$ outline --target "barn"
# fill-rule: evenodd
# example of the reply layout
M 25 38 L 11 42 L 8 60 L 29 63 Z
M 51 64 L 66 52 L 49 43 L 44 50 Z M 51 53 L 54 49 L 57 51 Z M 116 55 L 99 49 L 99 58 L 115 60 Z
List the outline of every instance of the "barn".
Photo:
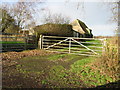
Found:
M 86 24 L 78 19 L 75 20 L 69 24 L 57 24 L 49 23 L 41 25 L 39 25 L 33 28 L 35 32 L 36 33 L 38 34 L 36 35 L 40 35 L 55 36 L 70 37 L 77 37 L 88 38 L 92 38 L 93 37 L 92 30 L 87 27 Z
M 79 37 L 92 38 L 93 37 L 92 30 L 87 27 L 85 23 L 78 19 L 77 19 L 70 23 L 72 26 L 73 31 L 74 29 L 73 36 L 75 37 Z

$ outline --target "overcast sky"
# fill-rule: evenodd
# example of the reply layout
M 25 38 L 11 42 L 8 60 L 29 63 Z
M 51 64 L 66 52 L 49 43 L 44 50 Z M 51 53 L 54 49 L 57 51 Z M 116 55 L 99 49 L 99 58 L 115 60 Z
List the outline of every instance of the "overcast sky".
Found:
M 109 12 L 107 8 L 106 8 L 107 6 L 100 2 L 86 2 L 84 3 L 84 7 L 83 11 L 79 6 L 79 9 L 77 9 L 77 6 L 78 2 L 71 2 L 67 3 L 59 2 L 49 2 L 45 5 L 48 6 L 49 10 L 53 12 L 54 13 L 61 13 L 66 16 L 69 16 L 71 18 L 71 22 L 72 21 L 76 19 L 79 19 L 83 21 L 90 29 L 92 29 L 93 34 L 96 35 L 114 35 L 114 30 L 115 30 L 117 25 L 114 23 L 109 22 L 109 20 L 111 16 L 112 15 L 110 11 Z
M 91 0 L 88 1 L 88 0 L 84 2 L 84 9 L 81 9 L 80 6 L 78 10 L 77 8 L 78 2 L 76 1 L 85 1 L 83 0 L 60 0 L 62 1 L 54 0 L 44 0 L 47 2 L 45 3 L 44 3 L 42 7 L 46 7 L 47 8 L 45 12 L 49 11 L 49 10 L 53 13 L 60 13 L 66 16 L 69 16 L 71 18 L 71 22 L 72 21 L 76 19 L 79 19 L 83 21 L 90 29 L 92 29 L 93 34 L 96 36 L 100 35 L 105 36 L 109 36 L 114 35 L 114 30 L 116 29 L 117 25 L 115 23 L 111 23 L 108 21 L 112 14 L 111 13 L 109 10 L 108 8 L 107 10 L 107 5 L 106 5 L 101 2 L 96 1 L 98 2 L 95 1 L 97 0 L 92 0 L 92 2 L 90 2 Z M 37 24 L 42 24 L 41 19 L 37 19 Z M 13 1 L 18 1 L 16 0 L 10 0 Z M 9 0 L 8 0 L 9 2 L 11 1 Z M 116 0 L 112 0 L 114 1 Z M 107 1 L 106 3 L 108 3 Z

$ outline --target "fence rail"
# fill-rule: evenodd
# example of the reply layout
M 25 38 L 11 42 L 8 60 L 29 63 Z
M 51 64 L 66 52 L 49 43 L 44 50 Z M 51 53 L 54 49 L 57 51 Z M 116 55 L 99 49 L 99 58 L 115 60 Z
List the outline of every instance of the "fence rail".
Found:
M 50 50 L 51 51 L 64 53 L 68 53 L 82 55 L 91 56 L 100 55 L 104 49 L 103 46 L 104 48 L 105 43 L 105 39 L 87 38 L 83 38 L 67 37 L 51 36 L 42 36 L 41 34 L 39 41 L 39 45 L 40 49 Z
M 38 48 L 38 46 L 39 44 L 39 48 L 42 49 L 49 50 L 53 52 L 69 53 L 74 54 L 80 55 L 91 56 L 99 55 L 104 51 L 104 47 L 106 44 L 106 39 L 87 38 L 83 38 L 67 37 L 51 36 L 44 36 L 40 35 L 39 41 L 37 44 L 37 38 L 35 37 L 24 36 L 24 37 L 19 35 L 17 36 L 18 35 L 11 36 L 7 36 L 3 35 L 5 36 L 1 36 L 0 40 L 0 44 L 2 44 L 2 48 L 1 51 L 20 51 L 29 49 L 33 49 Z

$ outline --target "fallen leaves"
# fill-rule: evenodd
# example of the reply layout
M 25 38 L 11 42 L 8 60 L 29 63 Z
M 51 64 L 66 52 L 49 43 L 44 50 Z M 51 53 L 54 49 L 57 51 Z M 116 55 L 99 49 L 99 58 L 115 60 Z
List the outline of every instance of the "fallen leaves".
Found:
M 5 67 L 17 64 L 17 60 L 18 60 L 24 57 L 35 56 L 44 56 L 54 54 L 54 52 L 51 52 L 43 50 L 27 50 L 29 51 L 17 52 L 9 52 L 1 53 L 0 55 L 2 58 L 2 66 Z

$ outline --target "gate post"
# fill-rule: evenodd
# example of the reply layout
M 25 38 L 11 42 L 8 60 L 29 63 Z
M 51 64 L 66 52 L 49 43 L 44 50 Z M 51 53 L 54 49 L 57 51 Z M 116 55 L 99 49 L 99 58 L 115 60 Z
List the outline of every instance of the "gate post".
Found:
M 105 52 L 106 44 L 106 39 L 107 41 L 106 37 L 103 41 L 103 48 L 102 52 Z
M 43 41 L 42 37 L 44 36 L 40 35 L 39 42 L 38 41 L 39 45 L 39 48 L 42 49 L 42 45 Z
M 69 53 L 71 53 L 71 37 L 69 40 Z

